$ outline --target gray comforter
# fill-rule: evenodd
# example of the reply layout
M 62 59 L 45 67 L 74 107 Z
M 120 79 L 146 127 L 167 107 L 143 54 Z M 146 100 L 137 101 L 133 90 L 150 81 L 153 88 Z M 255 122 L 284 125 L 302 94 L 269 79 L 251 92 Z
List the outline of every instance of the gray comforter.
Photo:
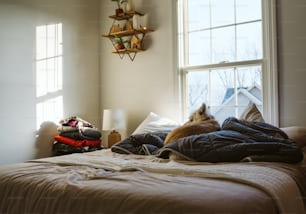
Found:
M 174 153 L 188 160 L 206 162 L 227 162 L 250 161 L 263 161 L 276 162 L 295 163 L 300 162 L 303 158 L 303 153 L 296 143 L 290 139 L 283 131 L 278 128 L 267 123 L 259 122 L 251 122 L 230 117 L 224 121 L 220 131 L 213 132 L 206 134 L 194 135 L 179 139 L 163 146 L 163 142 L 168 132 L 157 132 L 135 135 L 133 135 L 114 145 L 111 149 L 114 152 L 126 154 L 153 155 L 163 158 L 169 158 L 169 153 Z

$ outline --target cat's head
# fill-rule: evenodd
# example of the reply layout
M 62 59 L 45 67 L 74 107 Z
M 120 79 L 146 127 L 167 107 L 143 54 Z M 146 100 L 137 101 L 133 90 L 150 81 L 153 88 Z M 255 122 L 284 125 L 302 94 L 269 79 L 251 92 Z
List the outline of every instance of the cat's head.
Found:
M 189 122 L 198 122 L 207 120 L 212 119 L 214 119 L 214 116 L 210 114 L 210 113 L 205 103 L 203 103 L 200 107 L 199 109 L 198 109 L 190 115 L 188 123 Z

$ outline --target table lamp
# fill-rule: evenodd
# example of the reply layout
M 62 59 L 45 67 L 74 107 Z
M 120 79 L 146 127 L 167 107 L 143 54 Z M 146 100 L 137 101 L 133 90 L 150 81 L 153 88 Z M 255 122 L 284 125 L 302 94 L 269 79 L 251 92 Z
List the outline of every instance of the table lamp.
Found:
M 120 141 L 121 141 L 121 134 L 117 131 L 121 131 L 126 129 L 126 119 L 124 110 L 120 109 L 104 109 L 103 114 L 103 128 L 102 126 L 103 131 L 110 131 L 109 135 L 108 136 L 108 147 L 110 147 L 114 144 Z

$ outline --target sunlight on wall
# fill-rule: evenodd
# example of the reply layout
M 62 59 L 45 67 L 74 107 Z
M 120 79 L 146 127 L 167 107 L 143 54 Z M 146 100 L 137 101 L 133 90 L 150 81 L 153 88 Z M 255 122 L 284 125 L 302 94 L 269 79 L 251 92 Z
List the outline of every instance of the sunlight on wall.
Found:
M 62 54 L 63 50 L 62 45 L 62 22 L 57 24 L 53 24 L 38 26 L 36 28 L 36 61 L 35 59 L 36 67 L 36 99 L 37 97 L 36 113 L 37 121 L 36 119 L 37 128 L 39 128 L 41 123 L 45 121 L 51 121 L 57 123 L 63 117 L 62 77 L 63 76 L 62 71 L 63 63 L 62 65 L 63 58 Z

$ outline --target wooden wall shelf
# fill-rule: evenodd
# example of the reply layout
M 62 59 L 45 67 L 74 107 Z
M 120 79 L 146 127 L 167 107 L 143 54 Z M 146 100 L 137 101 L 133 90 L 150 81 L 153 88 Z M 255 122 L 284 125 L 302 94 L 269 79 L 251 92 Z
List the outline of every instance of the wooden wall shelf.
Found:
M 128 55 L 132 62 L 134 60 L 137 53 L 143 51 L 144 51 L 143 46 L 143 41 L 146 34 L 155 31 L 149 28 L 140 26 L 136 28 L 133 28 L 133 15 L 141 16 L 145 15 L 136 11 L 130 12 L 125 12 L 119 15 L 112 15 L 108 17 L 113 19 L 113 23 L 108 33 L 101 36 L 109 38 L 112 43 L 115 50 L 111 52 L 119 55 L 121 59 L 126 55 Z M 129 28 L 124 28 L 128 21 L 130 25 Z M 116 28 L 115 32 L 113 27 Z M 125 31 L 124 29 L 129 29 Z
M 123 54 L 123 53 L 126 54 L 131 53 L 135 53 L 140 52 L 145 50 L 141 49 L 131 48 L 127 48 L 125 49 L 121 49 L 113 51 L 112 53 Z
M 107 34 L 103 34 L 104 37 L 113 37 L 111 38 L 120 37 L 129 36 L 139 34 L 145 34 L 150 32 L 154 32 L 153 31 L 152 29 L 144 28 L 138 28 L 140 29 L 135 29 L 131 30 L 121 31 Z

